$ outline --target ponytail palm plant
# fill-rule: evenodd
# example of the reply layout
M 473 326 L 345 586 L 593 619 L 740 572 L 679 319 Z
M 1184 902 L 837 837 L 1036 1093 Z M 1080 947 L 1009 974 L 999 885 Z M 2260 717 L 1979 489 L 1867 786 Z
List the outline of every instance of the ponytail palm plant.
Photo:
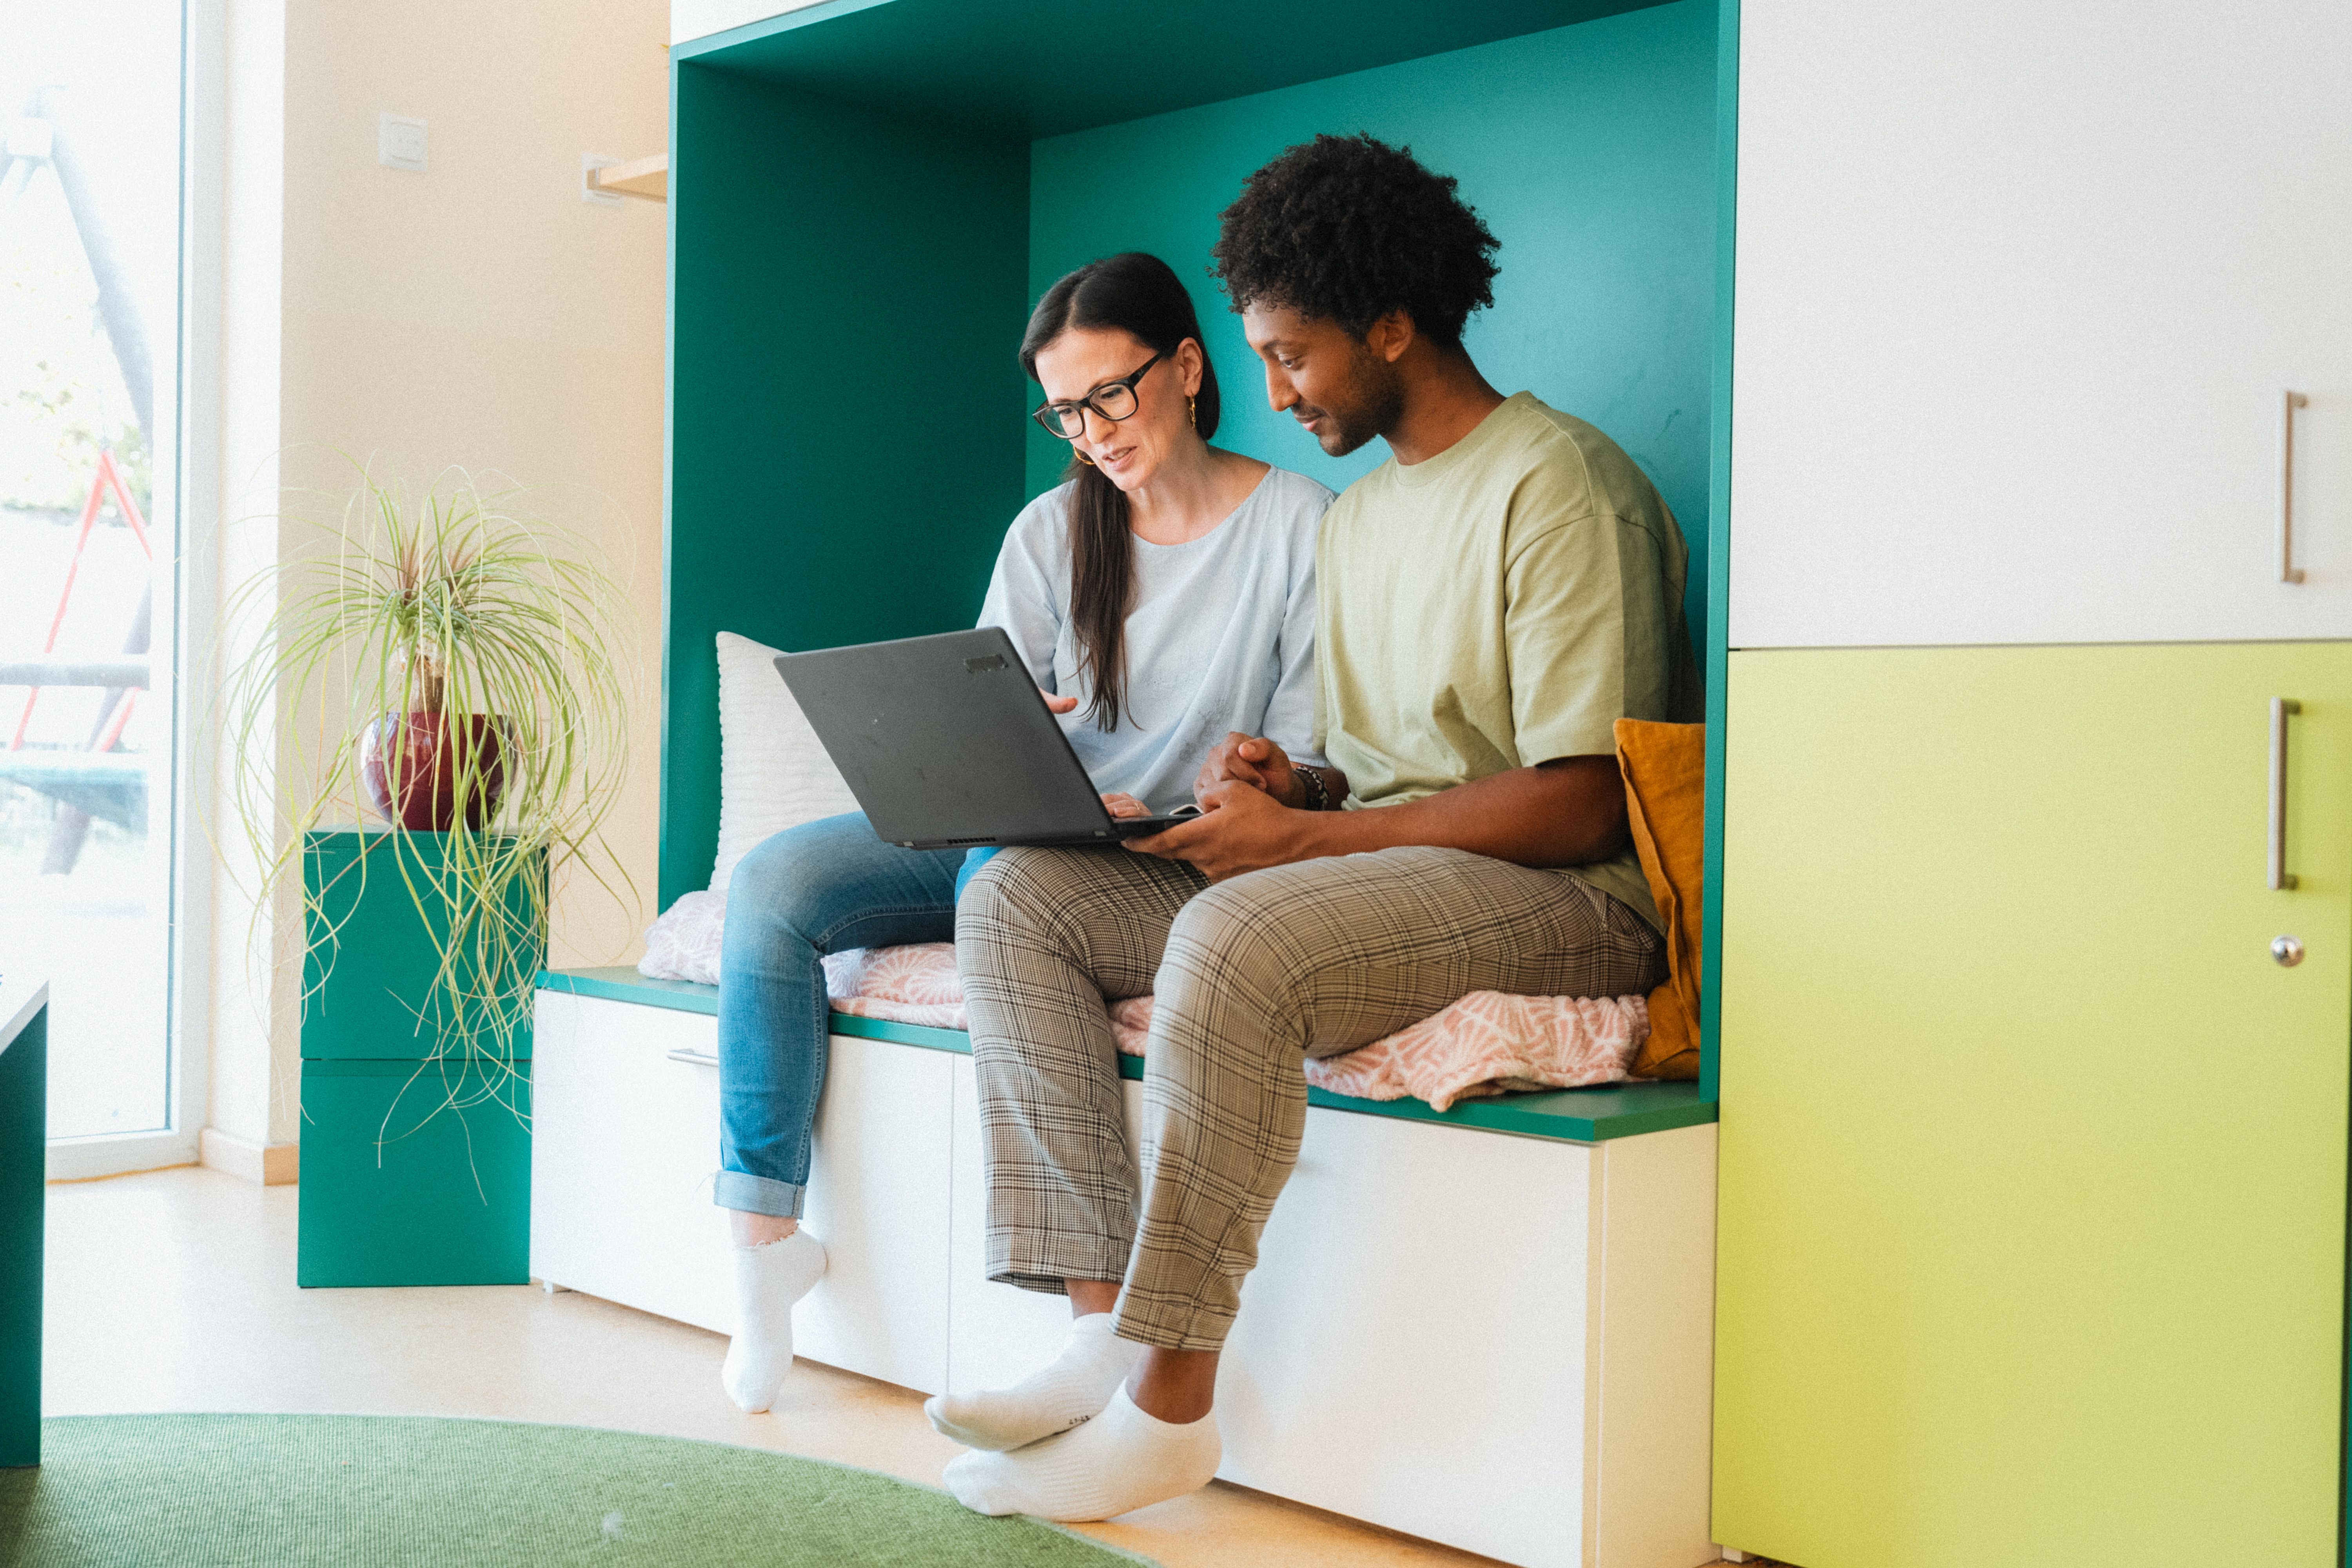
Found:
M 519 1110 L 517 1046 L 546 952 L 550 876 L 570 863 L 614 893 L 618 868 L 601 833 L 626 770 L 626 717 L 635 661 L 624 661 L 626 600 L 597 553 L 576 533 L 519 510 L 520 491 L 484 492 L 454 469 L 416 500 L 364 469 L 338 521 L 323 526 L 284 519 L 301 537 L 235 592 L 224 618 L 250 646 L 222 672 L 221 695 L 231 815 L 260 880 L 256 910 L 268 910 L 278 889 L 301 889 L 306 1006 L 330 973 L 358 889 L 314 886 L 302 871 L 310 835 L 373 816 L 383 824 L 337 877 L 396 876 L 432 941 L 438 965 L 426 995 L 407 997 L 426 1063 L 490 1071 L 441 1072 L 447 1105 L 493 1098 Z

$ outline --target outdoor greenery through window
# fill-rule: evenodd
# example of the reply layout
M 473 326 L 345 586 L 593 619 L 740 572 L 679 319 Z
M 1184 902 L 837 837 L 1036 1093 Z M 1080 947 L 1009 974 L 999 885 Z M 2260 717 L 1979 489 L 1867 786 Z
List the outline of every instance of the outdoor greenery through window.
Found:
M 173 633 L 180 510 L 173 480 L 180 297 L 183 12 L 179 0 L 0 0 L 0 973 L 47 978 L 51 987 L 49 1132 L 55 1138 L 162 1129 L 169 1122 Z

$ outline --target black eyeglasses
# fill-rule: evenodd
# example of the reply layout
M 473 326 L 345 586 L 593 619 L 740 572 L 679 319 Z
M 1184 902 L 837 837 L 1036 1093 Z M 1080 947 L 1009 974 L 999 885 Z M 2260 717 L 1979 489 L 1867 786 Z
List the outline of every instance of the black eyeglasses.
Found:
M 1157 353 L 1145 364 L 1124 378 L 1099 385 L 1077 403 L 1047 403 L 1033 411 L 1032 416 L 1052 434 L 1074 441 L 1085 434 L 1085 411 L 1089 407 L 1109 422 L 1117 423 L 1133 416 L 1139 405 L 1136 385 L 1166 354 Z

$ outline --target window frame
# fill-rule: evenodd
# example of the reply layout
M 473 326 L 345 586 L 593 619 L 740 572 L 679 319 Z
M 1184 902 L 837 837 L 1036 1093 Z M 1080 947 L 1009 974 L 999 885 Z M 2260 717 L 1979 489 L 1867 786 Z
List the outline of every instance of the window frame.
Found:
M 150 1131 L 55 1138 L 47 1142 L 47 1179 L 79 1180 L 197 1163 L 210 1098 L 215 874 L 205 826 L 213 799 L 209 749 L 197 743 L 208 700 L 202 681 L 220 598 L 214 574 L 195 568 L 215 556 L 203 543 L 219 537 L 221 499 L 223 253 L 226 0 L 183 0 L 181 6 L 179 247 L 173 408 L 156 438 L 156 474 L 174 486 L 171 701 L 173 719 L 166 822 L 170 837 L 166 949 L 165 1126 Z

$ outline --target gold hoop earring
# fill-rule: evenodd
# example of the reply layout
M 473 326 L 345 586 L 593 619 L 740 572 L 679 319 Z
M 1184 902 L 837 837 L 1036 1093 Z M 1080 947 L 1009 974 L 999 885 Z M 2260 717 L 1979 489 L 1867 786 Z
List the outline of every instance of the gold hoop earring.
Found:
M 1074 447 L 1074 456 L 1080 461 L 1091 467 L 1096 465 L 1094 461 L 1083 449 Z
M 1188 420 L 1192 427 L 1197 429 L 1197 399 L 1188 395 Z

